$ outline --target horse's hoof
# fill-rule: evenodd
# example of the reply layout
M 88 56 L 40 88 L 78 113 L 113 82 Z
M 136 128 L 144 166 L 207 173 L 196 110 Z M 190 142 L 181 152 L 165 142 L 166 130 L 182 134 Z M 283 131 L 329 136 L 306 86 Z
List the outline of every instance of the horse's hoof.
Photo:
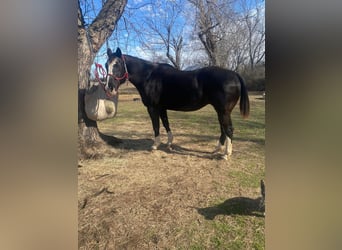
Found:
M 222 146 L 217 146 L 212 152 L 212 154 L 215 154 L 220 152 L 221 150 L 222 152 Z
M 212 154 L 215 154 L 219 152 L 219 151 L 220 150 L 216 149 L 212 151 Z
M 228 155 L 222 155 L 221 158 L 225 160 L 228 160 Z

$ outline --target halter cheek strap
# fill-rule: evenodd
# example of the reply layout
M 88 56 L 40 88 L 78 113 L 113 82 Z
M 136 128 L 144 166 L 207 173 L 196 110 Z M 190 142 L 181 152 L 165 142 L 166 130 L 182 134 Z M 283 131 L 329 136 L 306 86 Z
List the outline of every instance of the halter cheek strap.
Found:
M 127 68 L 124 55 L 121 56 L 123 57 L 121 57 L 123 61 L 124 65 L 125 71 L 124 75 L 121 77 L 117 77 L 112 75 L 110 76 L 113 76 L 115 80 L 116 80 L 120 81 L 124 79 L 128 79 L 129 77 Z M 108 75 L 110 75 L 109 73 Z

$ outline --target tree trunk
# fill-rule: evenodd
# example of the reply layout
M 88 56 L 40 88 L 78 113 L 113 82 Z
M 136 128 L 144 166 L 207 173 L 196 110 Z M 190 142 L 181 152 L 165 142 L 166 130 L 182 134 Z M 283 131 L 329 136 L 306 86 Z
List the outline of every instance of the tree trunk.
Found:
M 95 56 L 101 47 L 112 33 L 115 27 L 117 22 L 121 16 L 127 3 L 127 0 L 107 0 L 104 4 L 98 15 L 87 29 L 86 27 L 79 1 L 78 4 L 78 145 L 79 159 L 91 157 L 99 154 L 98 148 L 103 145 L 103 136 L 100 136 L 96 121 L 90 120 L 85 113 L 85 101 L 84 99 L 86 92 L 90 85 L 90 70 Z
M 78 40 L 78 132 L 79 154 L 79 158 L 86 158 L 91 156 L 94 147 L 98 146 L 101 142 L 97 125 L 97 121 L 93 121 L 88 118 L 85 112 L 85 103 L 84 99 L 86 91 L 90 83 L 90 70 L 93 59 L 89 44 L 88 45 L 85 29 L 79 29 Z

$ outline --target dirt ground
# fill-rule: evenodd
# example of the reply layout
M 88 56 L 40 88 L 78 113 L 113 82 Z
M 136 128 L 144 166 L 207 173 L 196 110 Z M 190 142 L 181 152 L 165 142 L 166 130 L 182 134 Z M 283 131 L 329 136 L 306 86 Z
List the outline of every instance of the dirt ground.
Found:
M 206 134 L 202 133 L 188 125 L 184 126 L 181 122 L 170 122 L 175 137 L 173 149 L 169 151 L 165 145 L 167 138 L 165 132 L 161 128 L 162 144 L 159 150 L 151 151 L 152 139 L 152 128 L 145 109 L 133 93 L 120 96 L 120 105 L 125 108 L 119 109 L 118 117 L 109 122 L 98 122 L 100 131 L 108 135 L 113 135 L 122 141 L 106 149 L 106 156 L 100 159 L 86 160 L 79 162 L 78 171 L 79 249 L 264 249 L 264 218 L 259 210 L 259 201 L 260 193 L 259 182 L 264 176 L 264 150 L 265 144 L 264 140 L 248 139 L 248 135 L 239 134 L 233 145 L 233 155 L 226 161 L 211 153 L 217 144 L 218 134 L 213 132 Z M 252 102 L 260 103 L 265 101 L 250 96 Z M 237 133 L 243 133 L 237 129 Z

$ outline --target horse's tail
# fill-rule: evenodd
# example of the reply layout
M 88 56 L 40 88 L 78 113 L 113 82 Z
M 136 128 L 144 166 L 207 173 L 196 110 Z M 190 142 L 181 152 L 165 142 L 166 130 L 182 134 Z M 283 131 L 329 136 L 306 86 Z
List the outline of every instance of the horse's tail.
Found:
M 239 79 L 241 87 L 240 100 L 240 114 L 245 118 L 247 118 L 249 114 L 250 109 L 248 93 L 245 83 L 242 77 L 238 74 L 237 75 L 237 76 Z

